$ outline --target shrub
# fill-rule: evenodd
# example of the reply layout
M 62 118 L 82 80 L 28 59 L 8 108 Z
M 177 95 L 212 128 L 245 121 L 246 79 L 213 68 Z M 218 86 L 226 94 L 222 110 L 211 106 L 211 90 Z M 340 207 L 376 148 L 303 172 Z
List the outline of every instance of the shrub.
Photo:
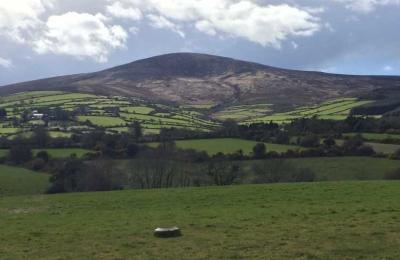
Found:
M 265 158 L 266 154 L 266 147 L 264 143 L 257 143 L 253 148 L 253 157 L 256 159 L 260 159 Z
M 391 155 L 391 158 L 394 159 L 400 159 L 400 150 L 399 148 L 396 152 Z
M 242 175 L 242 174 L 241 170 L 239 166 L 234 164 L 227 164 L 223 162 L 212 162 L 208 164 L 207 175 L 213 180 L 214 184 L 218 186 L 231 185 L 235 183 Z
M 46 165 L 46 163 L 43 159 L 39 158 L 34 159 L 31 163 L 31 169 L 35 171 L 39 171 L 43 169 Z
M 398 169 L 397 169 L 388 173 L 385 175 L 385 179 L 390 180 L 400 180 L 400 168 Z
M 320 144 L 320 140 L 318 136 L 314 134 L 310 134 L 300 139 L 300 145 L 304 147 L 318 147 Z
M 330 137 L 328 138 L 326 138 L 323 142 L 325 146 L 330 147 L 335 146 L 336 144 L 336 142 L 334 138 Z
M 30 147 L 25 145 L 14 145 L 16 146 L 12 146 L 9 152 L 8 159 L 10 161 L 18 165 L 29 161 L 32 159 L 33 155 Z
M 49 155 L 47 151 L 41 151 L 36 154 L 36 158 L 41 159 L 45 162 L 47 163 L 49 160 Z
M 374 149 L 372 149 L 374 148 L 368 145 L 362 145 L 358 147 L 356 153 L 357 151 L 357 155 L 363 156 L 367 156 L 374 155 L 375 153 Z
M 267 160 L 254 165 L 253 166 L 253 174 L 256 176 L 252 183 L 267 183 L 290 182 L 311 182 L 315 180 L 315 174 L 310 169 L 304 168 L 297 168 L 296 166 L 289 163 L 285 160 Z

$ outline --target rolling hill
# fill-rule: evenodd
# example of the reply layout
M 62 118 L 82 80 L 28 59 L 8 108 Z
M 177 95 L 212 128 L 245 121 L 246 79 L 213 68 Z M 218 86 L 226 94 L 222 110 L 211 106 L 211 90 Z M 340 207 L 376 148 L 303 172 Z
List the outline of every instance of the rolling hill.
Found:
M 376 97 L 383 98 L 389 93 L 400 92 L 400 77 L 335 75 L 317 72 L 308 72 L 283 69 L 222 57 L 191 53 L 174 53 L 141 60 L 99 72 L 57 77 L 16 84 L 0 87 L 0 95 L 3 96 L 20 92 L 39 91 L 61 91 L 85 93 L 110 96 L 123 96 L 134 97 L 153 102 L 183 105 L 206 105 L 218 107 L 227 107 L 237 105 L 262 104 L 274 104 L 274 111 L 283 111 L 297 107 L 313 105 L 334 99 L 352 97 Z

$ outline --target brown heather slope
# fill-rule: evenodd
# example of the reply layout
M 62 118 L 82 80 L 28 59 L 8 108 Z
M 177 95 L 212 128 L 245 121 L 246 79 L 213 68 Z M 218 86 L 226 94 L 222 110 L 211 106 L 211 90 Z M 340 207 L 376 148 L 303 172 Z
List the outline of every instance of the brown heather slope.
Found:
M 338 75 L 315 72 L 305 72 L 275 68 L 259 64 L 241 61 L 222 57 L 201 54 L 187 53 L 175 53 L 149 58 L 95 73 L 82 74 L 45 79 L 4 86 L 0 88 L 0 95 L 37 90 L 57 90 L 92 93 L 106 95 L 120 95 L 138 97 L 151 101 L 164 102 L 172 102 L 180 104 L 245 104 L 264 103 L 275 104 L 278 109 L 317 103 L 334 98 L 363 96 L 375 92 L 400 91 L 400 77 L 366 76 L 356 76 Z

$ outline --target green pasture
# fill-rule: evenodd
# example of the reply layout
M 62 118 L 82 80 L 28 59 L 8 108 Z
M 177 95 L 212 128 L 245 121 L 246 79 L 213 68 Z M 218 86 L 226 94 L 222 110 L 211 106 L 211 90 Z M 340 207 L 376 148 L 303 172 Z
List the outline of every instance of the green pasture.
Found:
M 350 114 L 351 110 L 356 107 L 368 104 L 374 101 L 361 101 L 357 99 L 353 98 L 343 98 L 345 99 L 340 99 L 328 101 L 318 105 L 305 107 L 301 107 L 294 110 L 283 113 L 276 113 L 271 115 L 256 117 L 244 121 L 244 123 L 268 122 L 272 121 L 278 123 L 288 123 L 296 119 L 301 118 L 306 118 L 317 117 L 321 119 L 332 120 L 343 120 L 347 118 Z
M 16 128 L 4 128 L 0 127 L 0 136 L 3 135 L 8 135 L 17 133 L 20 129 Z
M 215 118 L 219 120 L 223 120 L 232 119 L 239 121 L 248 120 L 246 119 L 257 117 L 261 117 L 271 111 L 270 105 L 261 104 L 257 104 L 255 105 L 248 105 L 236 106 L 228 107 L 222 110 L 217 112 L 212 115 Z
M 305 158 L 287 159 L 277 160 L 281 161 L 285 164 L 290 164 L 295 167 L 308 169 L 315 173 L 317 181 L 333 181 L 356 180 L 381 180 L 385 178 L 386 174 L 400 168 L 400 160 L 391 160 L 383 158 L 359 157 L 318 157 L 316 158 Z M 244 164 L 251 164 L 254 162 L 246 162 Z
M 187 140 L 179 140 L 175 142 L 177 147 L 183 149 L 193 149 L 199 151 L 204 151 L 211 155 L 219 153 L 233 153 L 242 150 L 244 154 L 248 154 L 252 153 L 252 149 L 258 142 L 248 140 L 227 138 L 222 138 L 220 139 L 209 139 Z M 267 152 L 271 151 L 280 152 L 285 152 L 289 150 L 294 150 L 301 149 L 300 147 L 291 145 L 274 144 L 270 143 L 265 143 L 267 150 Z M 153 147 L 157 147 L 159 145 L 156 143 L 148 144 Z
M 341 182 L 298 184 L 252 185 L 221 187 L 87 193 L 14 197 L 0 198 L 0 217 L 2 225 L 0 251 L 3 259 L 395 259 L 399 258 L 400 206 L 400 182 Z M 181 228 L 183 237 L 162 240 L 153 236 L 155 227 L 176 226 Z
M 69 138 L 73 135 L 71 133 L 67 132 L 53 131 L 49 131 L 49 135 L 53 138 Z
M 389 144 L 377 143 L 367 142 L 364 144 L 372 146 L 374 150 L 378 153 L 388 154 L 392 154 L 399 150 L 400 150 L 400 145 Z
M 34 153 L 36 153 L 43 150 L 47 152 L 48 152 L 49 155 L 54 158 L 64 158 L 72 156 L 70 155 L 75 155 L 80 158 L 87 154 L 88 153 L 93 152 L 91 151 L 86 149 L 78 148 L 49 148 L 47 149 L 36 149 L 35 148 Z
M 154 111 L 154 108 L 142 106 L 132 106 L 128 107 L 125 107 L 120 110 L 127 113 L 141 114 L 145 114 L 145 115 L 149 114 Z
M 122 119 L 117 117 L 99 116 L 79 116 L 77 121 L 84 122 L 88 121 L 95 125 L 102 127 L 110 127 L 114 126 L 125 125 L 126 123 L 127 122 Z
M 46 151 L 51 157 L 56 158 L 66 158 L 75 155 L 80 158 L 81 158 L 86 154 L 92 152 L 92 151 L 86 149 L 76 148 L 47 148 L 45 149 L 34 149 L 33 152 L 34 155 L 41 151 Z M 8 150 L 6 149 L 0 149 L 0 157 L 4 157 L 8 155 Z
M 400 139 L 400 134 L 395 134 L 377 133 L 361 133 L 362 137 L 368 140 L 375 141 L 381 141 L 387 139 L 393 139 L 395 140 Z M 345 137 L 353 137 L 359 134 L 360 133 L 346 133 L 342 135 Z
M 3 196 L 19 195 L 38 194 L 44 193 L 48 187 L 49 183 L 49 175 L 31 171 L 21 168 L 3 165 L 0 165 L 0 201 Z

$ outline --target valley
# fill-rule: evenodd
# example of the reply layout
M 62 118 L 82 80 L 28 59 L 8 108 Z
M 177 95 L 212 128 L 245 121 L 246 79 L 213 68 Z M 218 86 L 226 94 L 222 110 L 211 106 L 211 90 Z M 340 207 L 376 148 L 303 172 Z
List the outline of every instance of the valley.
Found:
M 4 224 L 0 239 L 0 254 L 8 258 L 55 259 L 86 258 L 105 259 L 148 258 L 178 259 L 184 254 L 192 259 L 339 258 L 394 258 L 398 255 L 396 235 L 400 164 L 399 77 L 350 76 L 286 70 L 214 56 L 193 54 L 172 54 L 138 61 L 100 72 L 60 77 L 0 87 L 0 218 Z M 167 239 L 154 238 L 152 231 L 155 227 L 176 225 L 182 229 L 183 237 Z

